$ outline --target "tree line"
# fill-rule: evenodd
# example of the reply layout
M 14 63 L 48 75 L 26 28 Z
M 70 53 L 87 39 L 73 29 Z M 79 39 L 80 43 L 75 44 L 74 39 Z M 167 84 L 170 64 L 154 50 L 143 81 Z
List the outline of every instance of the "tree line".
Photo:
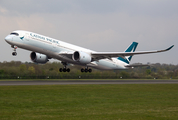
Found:
M 162 64 L 158 63 L 154 64 L 149 64 L 149 66 L 141 67 L 137 67 L 132 69 L 124 70 L 97 70 L 93 69 L 92 73 L 81 73 L 81 66 L 67 66 L 71 69 L 70 73 L 59 72 L 59 68 L 63 67 L 63 65 L 59 62 L 49 62 L 45 64 L 37 64 L 29 62 L 21 63 L 23 62 L 17 61 L 13 61 L 9 62 L 3 61 L 5 62 L 0 62 L 0 79 L 178 79 L 178 65 L 166 64 Z

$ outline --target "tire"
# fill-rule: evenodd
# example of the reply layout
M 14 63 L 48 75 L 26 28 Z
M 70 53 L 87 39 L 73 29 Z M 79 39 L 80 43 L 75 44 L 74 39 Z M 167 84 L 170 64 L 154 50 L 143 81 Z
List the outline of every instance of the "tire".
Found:
M 58 70 L 61 72 L 63 72 L 63 69 L 61 68 Z
M 83 67 L 81 70 L 82 74 L 84 71 Z
M 92 71 L 92 69 L 91 69 L 88 70 L 90 74 Z
M 67 69 L 63 68 L 63 72 L 66 72 L 66 70 Z
M 88 71 L 88 69 L 85 69 L 86 74 Z
M 12 55 L 15 56 L 18 54 L 15 52 L 13 52 Z

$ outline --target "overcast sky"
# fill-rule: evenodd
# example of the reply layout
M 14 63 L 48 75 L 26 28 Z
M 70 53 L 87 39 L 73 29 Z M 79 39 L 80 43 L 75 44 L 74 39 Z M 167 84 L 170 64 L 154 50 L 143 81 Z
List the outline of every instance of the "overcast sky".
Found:
M 15 30 L 25 30 L 34 32 L 57 39 L 100 52 L 122 52 L 134 41 L 139 42 L 137 49 L 137 51 L 142 51 L 162 49 L 168 48 L 172 45 L 176 45 L 173 49 L 164 53 L 133 56 L 132 63 L 145 63 L 149 62 L 154 63 L 178 64 L 178 4 L 178 0 L 14 0 L 16 1 L 8 0 L 0 0 L 0 45 L 1 49 L 0 54 L 0 62 L 7 61 L 12 61 L 12 60 L 25 62 L 26 61 L 30 62 L 30 51 L 23 50 L 19 48 L 17 51 L 18 55 L 16 57 L 12 56 L 12 48 L 3 39 L 11 32 Z

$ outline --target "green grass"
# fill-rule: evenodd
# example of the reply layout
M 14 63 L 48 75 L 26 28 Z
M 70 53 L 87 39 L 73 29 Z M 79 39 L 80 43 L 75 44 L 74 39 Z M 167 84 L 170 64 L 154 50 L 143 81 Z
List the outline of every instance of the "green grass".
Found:
M 43 120 L 50 119 L 57 120 L 55 119 L 66 120 L 81 120 L 85 119 L 92 120 L 90 119 L 103 120 L 139 120 L 178 120 L 178 84 L 135 84 L 133 85 L 55 85 L 33 86 L 0 86 L 0 119 L 3 120 L 37 120 L 41 119 Z
M 0 81 L 77 81 L 75 80 L 79 81 L 83 81 L 88 80 L 86 81 L 92 80 L 90 81 L 95 80 L 100 80 L 98 81 L 102 80 L 100 81 L 107 80 L 119 80 L 117 81 L 122 80 L 178 80 L 178 79 L 0 79 Z

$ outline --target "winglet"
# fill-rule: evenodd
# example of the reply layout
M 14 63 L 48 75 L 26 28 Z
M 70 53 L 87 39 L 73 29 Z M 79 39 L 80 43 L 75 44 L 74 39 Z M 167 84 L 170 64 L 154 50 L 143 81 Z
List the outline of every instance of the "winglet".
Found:
M 167 51 L 173 48 L 175 46 L 173 45 L 167 49 L 165 50 Z

